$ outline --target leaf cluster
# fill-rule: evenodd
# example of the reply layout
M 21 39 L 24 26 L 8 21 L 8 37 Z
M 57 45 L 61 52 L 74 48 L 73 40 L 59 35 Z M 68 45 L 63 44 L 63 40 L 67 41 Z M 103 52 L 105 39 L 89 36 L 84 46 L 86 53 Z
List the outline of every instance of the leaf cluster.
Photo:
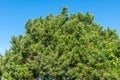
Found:
M 40 80 L 38 79 L 47 80 L 119 80 L 120 78 L 120 39 L 117 34 L 115 30 L 111 30 L 110 28 L 105 29 L 100 25 L 94 22 L 93 23 L 94 16 L 92 15 L 88 12 L 85 14 L 80 13 L 68 15 L 67 8 L 68 7 L 63 7 L 61 13 L 55 16 L 51 14 L 49 15 L 45 18 L 40 17 L 33 20 L 28 20 L 25 26 L 25 31 L 26 29 L 25 35 L 19 35 L 18 37 L 14 36 L 12 37 L 11 42 L 12 45 L 10 49 L 6 52 L 4 56 L 0 56 L 0 76 L 1 80 Z

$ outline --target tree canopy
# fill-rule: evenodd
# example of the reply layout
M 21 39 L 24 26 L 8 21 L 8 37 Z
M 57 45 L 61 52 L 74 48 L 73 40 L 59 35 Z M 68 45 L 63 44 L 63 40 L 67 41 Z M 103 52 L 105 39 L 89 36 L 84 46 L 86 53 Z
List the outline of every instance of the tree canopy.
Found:
M 89 13 L 83 14 L 80 11 L 76 14 L 72 14 L 68 15 L 68 11 L 67 7 L 63 7 L 61 13 L 57 15 L 53 16 L 55 15 L 50 14 L 44 18 L 40 17 L 33 20 L 29 19 L 25 25 L 25 35 L 13 36 L 11 40 L 11 45 L 12 45 L 10 49 L 6 51 L 5 55 L 1 55 L 0 58 L 0 76 L 1 80 L 40 80 L 38 79 L 45 80 L 119 80 L 120 78 L 120 39 L 118 35 L 115 30 L 109 28 L 105 29 L 102 28 L 104 27 L 98 24 L 93 21 L 94 17 L 94 16 Z

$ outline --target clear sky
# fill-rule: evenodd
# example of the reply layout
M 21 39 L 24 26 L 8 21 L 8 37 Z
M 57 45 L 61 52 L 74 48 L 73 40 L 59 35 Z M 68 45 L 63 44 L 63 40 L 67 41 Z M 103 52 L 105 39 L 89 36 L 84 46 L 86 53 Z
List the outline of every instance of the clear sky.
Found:
M 87 11 L 94 15 L 95 17 L 94 21 L 102 25 L 106 28 L 106 27 L 110 27 L 112 29 L 116 29 L 118 34 L 120 35 L 120 0 L 0 0 L 0 53 L 4 53 L 4 51 L 10 47 L 10 42 L 11 36 L 15 35 L 16 36 L 20 34 L 24 34 L 25 30 L 24 31 L 24 26 L 26 22 L 29 18 L 32 19 L 36 18 L 41 16 L 44 17 L 50 13 L 53 13 L 54 15 L 58 14 L 63 6 L 67 6 L 69 10 L 68 9 L 69 13 L 74 13 L 79 12 L 86 13 Z

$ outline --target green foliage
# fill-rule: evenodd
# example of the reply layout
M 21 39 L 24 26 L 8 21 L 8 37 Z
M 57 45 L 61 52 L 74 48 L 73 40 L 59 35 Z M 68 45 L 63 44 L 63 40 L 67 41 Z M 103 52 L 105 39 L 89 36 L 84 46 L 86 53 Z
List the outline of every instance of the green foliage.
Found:
M 12 46 L 11 47 L 5 54 L 5 56 L 0 56 L 0 76 L 1 80 L 37 80 L 41 78 L 43 80 L 53 80 L 51 79 L 60 80 L 119 80 L 120 78 L 120 39 L 116 33 L 116 31 L 114 30 L 109 29 L 109 28 L 104 30 L 103 27 L 93 22 L 94 16 L 87 12 L 85 15 L 79 12 L 75 14 L 68 15 L 67 8 L 68 7 L 63 7 L 61 13 L 55 16 L 51 14 L 49 15 L 45 18 L 37 18 L 33 20 L 29 19 L 25 26 L 25 28 L 26 32 L 24 36 L 20 35 L 17 37 L 13 36 L 11 42 Z

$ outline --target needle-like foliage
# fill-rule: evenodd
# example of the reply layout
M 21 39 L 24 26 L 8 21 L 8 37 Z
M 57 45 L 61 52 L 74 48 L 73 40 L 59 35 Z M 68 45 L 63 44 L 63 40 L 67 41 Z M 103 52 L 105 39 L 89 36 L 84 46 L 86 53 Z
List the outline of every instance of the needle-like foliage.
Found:
M 49 15 L 45 18 L 40 17 L 33 20 L 28 20 L 25 26 L 25 31 L 26 29 L 25 35 L 19 35 L 18 37 L 14 36 L 12 38 L 11 43 L 12 45 L 10 49 L 6 52 L 4 56 L 0 56 L 0 76 L 1 80 L 39 80 L 37 79 L 46 80 L 120 80 L 120 39 L 117 34 L 115 30 L 108 29 L 110 28 L 105 29 L 100 25 L 94 22 L 93 23 L 94 16 L 89 13 L 83 14 L 79 12 L 75 14 L 68 15 L 67 8 L 68 7 L 63 7 L 61 13 L 55 16 L 51 14 Z

